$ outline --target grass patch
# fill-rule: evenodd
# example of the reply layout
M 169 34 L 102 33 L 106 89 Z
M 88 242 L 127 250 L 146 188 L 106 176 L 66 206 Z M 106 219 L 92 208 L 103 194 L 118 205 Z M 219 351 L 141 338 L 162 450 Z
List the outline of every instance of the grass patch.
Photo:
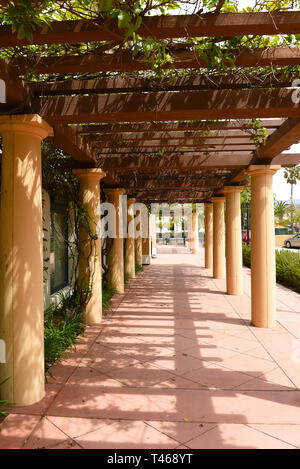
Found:
M 79 335 L 83 335 L 84 329 L 83 312 L 74 309 L 74 298 L 62 295 L 59 303 L 52 305 L 45 310 L 44 335 L 45 367 L 46 372 L 50 368 L 52 364 L 58 360 L 65 351 L 74 344 Z
M 0 423 L 7 414 L 6 413 L 1 407 L 7 406 L 10 404 L 7 401 L 3 400 L 0 399 Z M 6 379 L 0 383 L 0 396 L 1 394 L 1 385 L 2 385 L 10 378 L 8 378 Z
M 104 287 L 102 293 L 102 304 L 103 312 L 107 311 L 109 308 L 111 304 L 111 300 L 114 294 L 115 294 L 115 290 L 107 287 Z
M 281 284 L 300 293 L 300 252 L 293 252 L 281 250 L 282 251 L 276 250 L 276 281 Z M 251 267 L 251 246 L 243 245 L 243 262 L 246 267 Z
M 128 274 L 124 272 L 124 284 L 126 285 L 128 283 L 129 279 L 129 275 Z
M 143 271 L 143 266 L 137 263 L 135 263 L 135 273 L 137 274 L 142 271 Z

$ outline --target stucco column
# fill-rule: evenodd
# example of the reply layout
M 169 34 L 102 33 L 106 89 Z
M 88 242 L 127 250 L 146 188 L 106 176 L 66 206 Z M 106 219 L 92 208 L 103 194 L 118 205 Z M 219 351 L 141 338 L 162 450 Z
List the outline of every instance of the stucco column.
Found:
M 118 293 L 124 293 L 124 244 L 122 216 L 122 205 L 121 196 L 125 193 L 124 189 L 116 188 L 118 189 L 105 189 L 106 194 L 108 195 L 109 201 L 115 208 L 116 220 L 115 218 L 116 237 L 112 239 L 112 245 L 108 254 L 108 285 Z
M 192 235 L 192 214 L 191 214 L 189 215 L 188 216 L 188 239 L 187 237 L 188 243 L 188 247 L 191 251 Z
M 135 237 L 135 256 L 136 262 L 138 265 L 142 265 L 142 229 L 141 210 L 137 208 L 136 213 L 136 230 Z
M 199 250 L 198 228 L 198 214 L 193 212 L 191 218 L 191 250 L 193 254 L 198 254 Z
M 262 166 L 250 166 L 247 172 L 251 178 L 251 188 L 252 192 L 251 207 L 251 295 L 252 317 L 252 325 L 259 327 L 270 328 L 275 327 L 276 323 L 275 293 L 276 281 L 275 246 L 274 211 L 273 186 L 273 176 L 281 166 L 272 166 L 264 165 Z
M 72 171 L 80 181 L 80 201 L 84 210 L 87 212 L 89 219 L 89 228 L 84 224 L 80 225 L 79 234 L 80 253 L 79 254 L 79 283 L 82 288 L 90 292 L 90 298 L 85 309 L 85 322 L 89 324 L 100 323 L 102 318 L 102 274 L 101 251 L 101 235 L 98 231 L 100 227 L 100 181 L 106 174 L 100 169 L 77 169 Z
M 224 192 L 226 196 L 226 275 L 227 293 L 230 295 L 243 295 L 242 267 L 242 247 L 241 224 L 241 218 L 240 197 L 243 187 L 239 186 L 224 186 Z
M 142 225 L 143 229 L 142 234 L 142 261 L 143 265 L 147 265 L 151 264 L 151 216 L 148 212 L 148 211 L 143 214 L 142 221 Z
M 210 269 L 214 268 L 213 267 L 213 204 L 211 203 L 205 203 L 204 207 L 205 213 L 205 268 Z
M 0 229 L 0 339 L 5 342 L 6 354 L 6 363 L 0 365 L 0 382 L 7 378 L 7 382 L 1 386 L 1 398 L 17 405 L 29 405 L 40 401 L 44 396 L 45 377 L 44 372 L 44 324 L 42 212 L 41 171 L 41 141 L 52 134 L 52 128 L 38 115 L 21 115 L 19 116 L 0 116 L 0 133 L 2 137 L 2 163 Z
M 151 220 L 152 238 L 152 256 L 153 258 L 157 256 L 157 250 L 156 233 L 156 218 L 155 214 L 152 214 L 151 216 Z
M 125 273 L 131 278 L 135 278 L 135 240 L 134 217 L 134 203 L 136 199 L 132 198 L 127 199 L 127 224 L 128 228 L 126 241 L 125 248 Z
M 217 279 L 221 279 L 225 278 L 225 240 L 224 217 L 224 207 L 225 197 L 212 197 L 213 209 L 213 277 Z

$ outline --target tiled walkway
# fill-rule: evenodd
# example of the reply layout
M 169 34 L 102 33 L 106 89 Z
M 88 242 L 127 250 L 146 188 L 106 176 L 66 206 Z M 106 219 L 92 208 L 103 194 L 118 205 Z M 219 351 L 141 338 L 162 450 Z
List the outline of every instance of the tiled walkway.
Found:
M 296 339 L 300 339 L 300 296 L 281 287 L 277 287 L 278 327 L 274 330 L 257 329 L 250 326 L 250 272 L 245 268 L 245 295 L 241 297 L 229 297 L 224 294 L 225 282 L 213 280 L 210 272 L 201 267 L 203 254 L 193 255 L 183 248 L 164 247 L 159 249 L 158 257 L 136 280 L 132 281 L 124 296 L 115 298 L 114 303 L 115 312 L 100 326 L 89 327 L 75 352 L 70 353 L 60 364 L 53 367 L 52 372 L 56 379 L 48 382 L 46 399 L 33 406 L 13 409 L 2 425 L 0 448 L 169 448 L 300 448 L 300 346 Z

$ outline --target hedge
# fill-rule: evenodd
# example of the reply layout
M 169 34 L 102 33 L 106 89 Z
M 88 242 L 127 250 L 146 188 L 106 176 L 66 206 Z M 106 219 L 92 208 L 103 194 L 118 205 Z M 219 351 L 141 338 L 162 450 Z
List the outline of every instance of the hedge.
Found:
M 281 284 L 300 293 L 300 252 L 295 252 L 280 250 L 276 250 L 276 281 Z M 251 267 L 251 247 L 243 243 L 243 262 L 246 267 Z

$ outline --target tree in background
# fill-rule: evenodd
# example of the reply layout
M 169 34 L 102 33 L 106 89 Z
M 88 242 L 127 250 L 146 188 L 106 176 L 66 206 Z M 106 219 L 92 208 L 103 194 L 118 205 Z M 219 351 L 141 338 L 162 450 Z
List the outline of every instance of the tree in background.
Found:
M 284 176 L 287 181 L 287 183 L 291 185 L 291 193 L 290 218 L 293 231 L 294 229 L 296 221 L 295 219 L 296 211 L 296 210 L 294 202 L 294 187 L 300 180 L 300 165 L 290 168 L 284 168 Z
M 285 218 L 288 214 L 290 210 L 290 205 L 287 203 L 289 202 L 279 201 L 275 201 L 274 210 L 275 219 L 277 223 L 283 224 L 287 223 L 287 220 L 284 220 Z

